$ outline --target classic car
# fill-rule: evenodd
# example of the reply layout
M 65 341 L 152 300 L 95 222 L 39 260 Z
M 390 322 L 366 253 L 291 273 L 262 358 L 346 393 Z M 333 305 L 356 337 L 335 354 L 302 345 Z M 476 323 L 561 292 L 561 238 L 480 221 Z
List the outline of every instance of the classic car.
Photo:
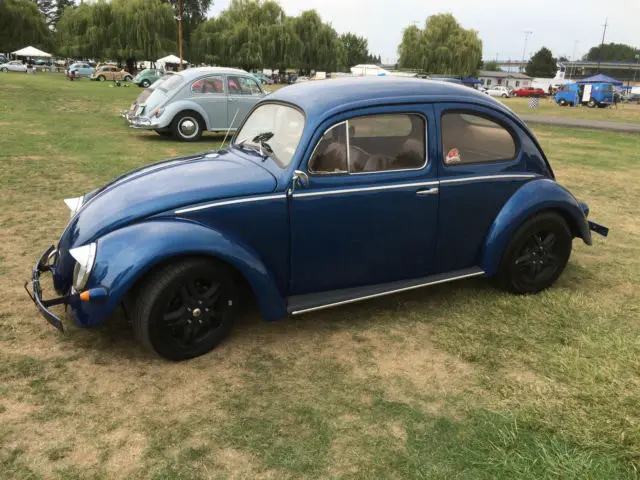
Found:
M 614 88 L 613 84 L 606 82 L 577 82 L 563 85 L 553 98 L 559 106 L 576 106 L 584 104 L 591 108 L 597 107 L 604 108 L 614 103 Z
M 259 82 L 264 85 L 271 85 L 274 83 L 272 79 L 268 76 L 265 74 L 261 72 L 255 72 L 251 74 Z
M 145 69 L 140 72 L 134 77 L 133 82 L 137 85 L 144 88 L 148 88 L 153 83 L 164 75 L 164 70 L 159 69 L 148 68 L 150 69 Z
M 505 98 L 509 97 L 510 95 L 509 89 L 505 86 L 498 85 L 494 86 L 489 85 L 484 93 L 487 95 L 492 96 L 497 96 Z
M 89 63 L 82 62 L 78 62 L 72 64 L 67 68 L 66 73 L 67 76 L 82 77 L 91 77 L 95 69 L 91 67 Z
M 10 61 L 6 63 L 0 64 L 0 71 L 5 72 L 13 71 L 14 72 L 20 72 L 24 73 L 27 72 L 27 66 L 21 62 L 17 61 L 13 60 L 15 61 Z
M 153 130 L 162 135 L 172 135 L 177 139 L 183 141 L 197 141 L 205 131 L 235 131 L 251 109 L 265 94 L 256 79 L 244 70 L 214 67 L 190 68 L 177 73 L 166 81 L 161 83 L 145 101 L 139 103 L 134 113 L 120 112 L 122 116 L 132 128 Z
M 93 73 L 90 78 L 93 80 L 102 81 L 108 80 L 115 81 L 125 81 L 129 82 L 133 80 L 133 76 L 125 70 L 112 65 L 105 65 L 97 68 Z
M 118 177 L 113 182 L 79 197 L 65 200 L 72 216 L 57 245 L 47 248 L 33 267 L 31 296 L 46 319 L 62 331 L 63 323 L 49 307 L 65 303 L 72 320 L 80 327 L 97 327 L 122 304 L 139 341 L 151 351 L 174 361 L 205 354 L 222 341 L 232 328 L 238 307 L 254 296 L 263 317 L 268 321 L 436 284 L 474 277 L 495 277 L 507 291 L 529 295 L 550 287 L 561 275 L 570 257 L 574 237 L 592 245 L 591 230 L 607 236 L 607 228 L 587 220 L 590 209 L 556 181 L 554 174 L 533 133 L 515 113 L 492 98 L 464 86 L 406 78 L 370 77 L 305 83 L 280 90 L 264 98 L 252 110 L 226 148 L 158 162 Z M 41 274 L 51 271 L 58 298 L 43 300 Z
M 512 96 L 517 97 L 530 97 L 532 96 L 543 97 L 547 94 L 543 89 L 539 88 L 529 87 L 524 87 L 515 89 L 510 92 Z
M 128 119 L 134 117 L 139 105 L 142 105 L 159 85 L 170 78 L 171 76 L 176 74 L 173 72 L 166 72 L 158 79 L 154 82 L 147 88 L 141 92 L 138 96 L 130 105 L 129 110 L 121 110 L 120 114 L 122 118 Z M 157 132 L 163 135 L 166 134 L 163 132 Z

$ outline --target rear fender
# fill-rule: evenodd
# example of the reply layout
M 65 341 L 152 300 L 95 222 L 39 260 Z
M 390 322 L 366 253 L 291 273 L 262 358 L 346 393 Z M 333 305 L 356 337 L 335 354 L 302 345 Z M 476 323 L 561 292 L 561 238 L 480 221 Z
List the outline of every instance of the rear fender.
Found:
M 166 110 L 162 113 L 160 124 L 164 128 L 170 126 L 176 116 L 180 113 L 186 111 L 193 111 L 199 114 L 204 122 L 206 130 L 210 129 L 209 119 L 207 114 L 203 107 L 196 103 L 188 100 L 184 100 L 172 102 L 169 100 L 169 104 L 166 104 Z
M 547 179 L 541 179 L 528 182 L 516 191 L 507 202 L 497 216 L 486 238 L 481 256 L 481 266 L 488 276 L 497 273 L 501 259 L 502 254 L 513 234 L 522 223 L 532 216 L 543 211 L 553 210 L 561 214 L 567 222 L 574 236 L 581 238 L 586 244 L 591 245 L 591 234 L 585 214 L 586 206 L 577 201 L 569 191 L 554 181 Z
M 78 322 L 85 326 L 94 326 L 100 324 L 118 307 L 124 296 L 135 283 L 154 267 L 173 258 L 188 255 L 202 255 L 215 257 L 230 264 L 240 272 L 252 287 L 264 318 L 270 321 L 286 316 L 286 303 L 272 276 L 253 249 L 224 232 L 217 231 L 187 219 L 161 218 L 132 225 L 112 232 L 98 239 L 95 264 L 86 289 L 102 286 L 107 288 L 109 292 L 108 298 L 101 302 L 75 302 L 72 306 Z

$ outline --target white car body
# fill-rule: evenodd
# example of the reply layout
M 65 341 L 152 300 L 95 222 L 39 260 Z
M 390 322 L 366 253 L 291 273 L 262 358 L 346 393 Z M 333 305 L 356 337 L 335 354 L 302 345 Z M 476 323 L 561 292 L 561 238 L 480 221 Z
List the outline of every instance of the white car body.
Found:
M 491 96 L 504 97 L 509 97 L 510 95 L 509 91 L 507 87 L 498 85 L 499 86 L 492 86 L 488 87 L 486 91 L 484 93 Z
M 0 64 L 0 71 L 6 71 L 23 72 L 23 73 L 27 71 L 27 66 L 24 64 L 18 61 L 9 61 L 9 62 L 2 64 Z

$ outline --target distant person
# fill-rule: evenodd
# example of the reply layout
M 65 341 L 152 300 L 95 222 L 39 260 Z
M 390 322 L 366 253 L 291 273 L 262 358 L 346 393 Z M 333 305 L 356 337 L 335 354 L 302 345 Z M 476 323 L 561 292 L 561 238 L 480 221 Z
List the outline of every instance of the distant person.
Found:
M 553 89 L 552 85 L 549 85 L 548 90 L 548 94 L 550 97 L 553 93 Z

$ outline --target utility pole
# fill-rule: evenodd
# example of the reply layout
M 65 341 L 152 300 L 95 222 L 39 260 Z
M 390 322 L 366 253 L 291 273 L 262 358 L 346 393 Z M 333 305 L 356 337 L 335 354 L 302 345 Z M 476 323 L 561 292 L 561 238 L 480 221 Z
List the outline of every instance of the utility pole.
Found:
M 605 36 L 608 24 L 608 19 L 605 19 L 605 23 L 603 26 L 603 31 L 602 40 L 600 46 L 599 53 L 598 51 L 598 56 L 597 73 L 600 73 L 600 63 L 601 61 L 602 51 L 605 39 Z
M 183 65 L 182 41 L 182 0 L 178 0 L 178 25 L 179 43 L 178 41 L 179 49 L 180 65 L 179 70 L 182 71 Z
M 575 58 L 577 47 L 577 46 L 579 42 L 580 41 L 576 40 L 574 42 L 574 48 L 573 53 L 571 59 L 571 63 L 572 63 L 569 70 L 569 78 L 570 80 L 574 69 L 574 65 L 576 60 Z
M 523 52 L 522 57 L 522 63 L 520 71 L 524 70 L 524 66 L 526 49 L 528 37 L 530 35 L 534 32 L 531 31 L 525 31 L 525 36 Z

